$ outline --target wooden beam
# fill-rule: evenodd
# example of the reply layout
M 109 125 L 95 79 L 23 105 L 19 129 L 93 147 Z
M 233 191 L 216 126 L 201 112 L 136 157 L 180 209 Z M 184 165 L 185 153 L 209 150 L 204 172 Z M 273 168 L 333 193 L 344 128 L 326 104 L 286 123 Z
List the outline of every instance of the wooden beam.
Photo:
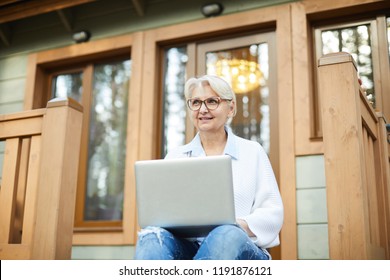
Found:
M 8 47 L 11 45 L 11 33 L 8 25 L 6 24 L 0 24 L 0 38 L 3 43 Z
M 7 6 L 5 5 L 16 4 L 14 3 L 25 1 L 23 0 L 2 0 L 0 3 L 0 7 Z
M 145 14 L 145 1 L 143 0 L 132 0 L 133 5 L 136 11 L 139 16 L 144 16 Z
M 68 32 L 72 32 L 73 30 L 73 17 L 72 12 L 68 9 L 66 10 L 62 9 L 61 9 L 56 11 L 59 17 L 65 28 Z
M 5 23 L 37 15 L 55 11 L 75 6 L 88 3 L 98 1 L 96 0 L 42 0 L 40 1 L 30 1 L 11 6 L 6 8 L 0 9 L 0 23 Z

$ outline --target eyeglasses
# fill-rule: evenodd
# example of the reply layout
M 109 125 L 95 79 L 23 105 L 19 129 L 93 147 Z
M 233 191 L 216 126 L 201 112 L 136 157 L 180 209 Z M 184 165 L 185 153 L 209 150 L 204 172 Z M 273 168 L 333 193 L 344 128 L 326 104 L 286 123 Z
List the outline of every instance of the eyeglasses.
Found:
M 218 108 L 219 104 L 223 101 L 230 101 L 233 99 L 223 99 L 219 97 L 211 97 L 204 100 L 201 100 L 196 98 L 187 100 L 187 104 L 190 110 L 195 111 L 199 110 L 201 107 L 203 103 L 204 103 L 207 109 L 210 110 L 214 110 Z

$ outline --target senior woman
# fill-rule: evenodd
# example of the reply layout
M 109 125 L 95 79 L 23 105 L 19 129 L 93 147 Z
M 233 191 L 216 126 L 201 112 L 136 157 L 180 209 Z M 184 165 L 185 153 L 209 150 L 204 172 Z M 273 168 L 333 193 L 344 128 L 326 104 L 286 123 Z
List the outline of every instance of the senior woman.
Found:
M 237 260 L 272 259 L 266 248 L 279 245 L 279 234 L 283 221 L 283 206 L 274 173 L 266 153 L 260 144 L 234 135 L 228 125 L 236 112 L 236 98 L 232 89 L 225 80 L 217 76 L 207 75 L 198 78 L 190 78 L 185 85 L 185 95 L 192 121 L 198 133 L 190 143 L 175 149 L 167 154 L 166 158 L 195 157 L 201 157 L 215 155 L 229 155 L 232 159 L 235 207 L 237 222 L 237 226 L 231 225 L 223 225 L 215 228 L 206 237 L 195 240 L 180 238 L 162 228 L 149 228 L 142 230 L 139 234 L 136 248 L 135 259 L 206 259 L 213 260 L 222 259 Z

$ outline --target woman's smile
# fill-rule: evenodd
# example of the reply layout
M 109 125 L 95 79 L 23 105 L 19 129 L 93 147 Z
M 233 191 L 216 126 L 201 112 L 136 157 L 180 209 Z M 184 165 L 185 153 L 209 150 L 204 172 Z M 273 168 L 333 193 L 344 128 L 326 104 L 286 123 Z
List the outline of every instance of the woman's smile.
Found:
M 214 117 L 208 116 L 200 116 L 198 119 L 202 121 L 208 121 L 214 119 Z

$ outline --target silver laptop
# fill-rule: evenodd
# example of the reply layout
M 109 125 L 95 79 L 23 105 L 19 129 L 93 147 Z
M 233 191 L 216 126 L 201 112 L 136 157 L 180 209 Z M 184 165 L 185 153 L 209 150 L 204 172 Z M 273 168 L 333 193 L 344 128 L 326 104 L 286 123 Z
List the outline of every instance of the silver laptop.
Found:
M 152 226 L 162 227 L 181 237 L 201 237 L 207 235 L 214 227 L 224 224 L 235 224 L 235 216 L 231 156 L 214 156 L 191 158 L 138 161 L 135 164 L 137 209 L 138 213 L 138 221 L 141 228 Z

